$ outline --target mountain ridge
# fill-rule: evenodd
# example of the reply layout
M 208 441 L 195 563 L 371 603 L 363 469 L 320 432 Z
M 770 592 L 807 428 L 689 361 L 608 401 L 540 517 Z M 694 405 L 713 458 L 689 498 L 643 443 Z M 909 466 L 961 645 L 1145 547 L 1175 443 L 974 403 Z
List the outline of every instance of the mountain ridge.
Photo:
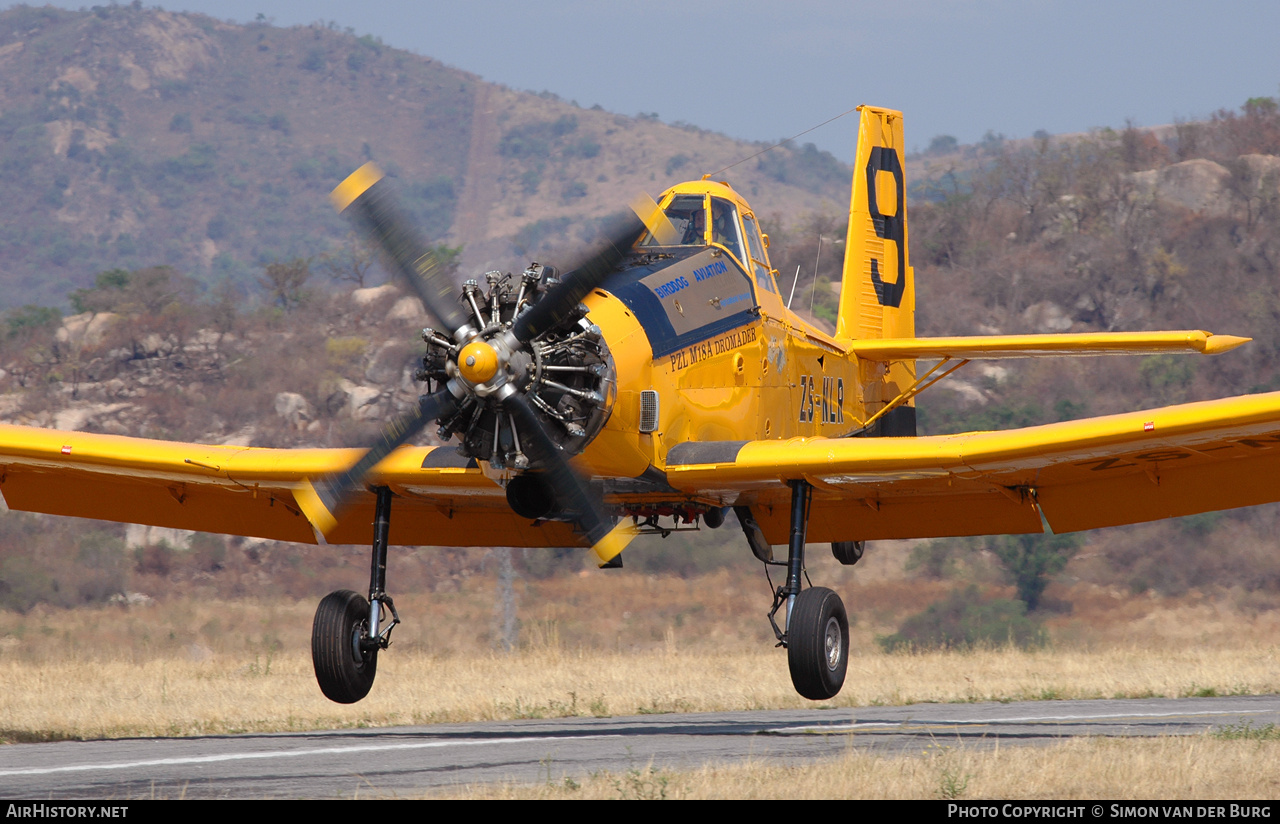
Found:
M 70 289 L 87 286 L 102 269 L 171 265 L 210 284 L 226 278 L 246 288 L 263 265 L 274 260 L 317 256 L 341 244 L 347 226 L 331 211 L 325 194 L 352 169 L 372 158 L 400 179 L 408 201 L 430 236 L 464 248 L 464 269 L 517 265 L 523 255 L 576 244 L 593 222 L 643 189 L 654 195 L 668 184 L 728 165 L 757 152 L 760 147 L 690 126 L 578 107 L 553 95 L 518 92 L 438 62 L 321 24 L 281 29 L 264 23 L 232 24 L 201 15 L 112 5 L 81 12 L 20 6 L 0 13 L 0 181 L 18 195 L 0 203 L 0 279 L 5 307 L 34 302 L 61 305 Z M 769 163 L 742 163 L 727 178 L 766 216 L 843 209 L 850 171 L 828 154 L 783 147 Z M 833 174 L 814 175 L 807 165 Z

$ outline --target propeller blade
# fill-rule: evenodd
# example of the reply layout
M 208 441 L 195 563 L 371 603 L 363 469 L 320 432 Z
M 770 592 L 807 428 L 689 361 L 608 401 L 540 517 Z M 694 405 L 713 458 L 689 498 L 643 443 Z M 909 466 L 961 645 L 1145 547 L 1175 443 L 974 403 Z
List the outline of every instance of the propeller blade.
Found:
M 605 512 L 600 498 L 569 464 L 564 454 L 548 435 L 530 404 L 523 395 L 514 394 L 503 401 L 503 406 L 514 418 L 521 435 L 523 444 L 533 466 L 544 475 L 562 510 L 573 513 L 574 521 L 591 542 L 593 550 L 604 564 L 622 551 L 636 533 L 635 527 L 625 519 L 615 526 Z
M 644 221 L 633 211 L 628 211 L 611 221 L 600 240 L 586 256 L 571 269 L 565 269 L 569 273 L 541 299 L 516 318 L 511 331 L 518 341 L 527 342 L 564 321 L 575 310 L 579 303 L 611 273 L 647 229 Z
M 645 225 L 647 229 L 654 237 L 655 242 L 660 246 L 676 245 L 680 242 L 681 234 L 655 201 L 644 192 L 639 192 L 630 204 L 630 208 Z
M 403 210 L 389 180 L 378 166 L 370 162 L 363 165 L 336 187 L 330 196 L 338 212 L 346 214 L 367 235 L 374 239 L 393 264 L 393 269 L 403 277 L 428 310 L 451 335 L 468 321 L 452 283 L 443 270 L 432 248 L 416 229 Z
M 420 397 L 417 408 L 387 425 L 382 431 L 377 442 L 350 468 L 314 482 L 304 480 L 302 487 L 294 492 L 295 498 L 309 522 L 327 536 L 337 525 L 336 513 L 352 496 L 363 488 L 366 477 L 372 469 L 398 447 L 406 442 L 430 423 L 453 412 L 458 402 L 446 387 L 432 395 Z

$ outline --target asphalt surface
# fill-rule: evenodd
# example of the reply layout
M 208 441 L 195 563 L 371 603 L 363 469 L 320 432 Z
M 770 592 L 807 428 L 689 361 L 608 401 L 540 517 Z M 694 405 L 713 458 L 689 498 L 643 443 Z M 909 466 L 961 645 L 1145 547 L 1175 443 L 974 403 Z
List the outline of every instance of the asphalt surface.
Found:
M 0 747 L 0 799 L 292 798 L 405 797 L 433 789 L 494 782 L 556 782 L 602 770 L 618 773 L 650 767 L 683 769 L 755 759 L 771 762 L 814 763 L 854 748 L 878 753 L 919 752 L 931 744 L 977 746 L 1048 743 L 1075 736 L 1138 736 L 1191 735 L 1226 726 L 1280 724 L 1280 696 L 919 705 L 828 710 L 789 710 L 516 721 L 286 734 L 28 744 Z

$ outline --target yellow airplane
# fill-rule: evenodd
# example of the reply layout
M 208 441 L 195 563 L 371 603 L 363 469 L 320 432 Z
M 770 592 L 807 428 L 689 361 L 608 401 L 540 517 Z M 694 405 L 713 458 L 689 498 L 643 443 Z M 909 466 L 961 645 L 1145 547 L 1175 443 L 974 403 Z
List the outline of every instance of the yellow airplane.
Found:
M 901 113 L 864 105 L 860 125 L 837 329 L 829 336 L 789 310 L 768 260 L 768 241 L 747 201 L 726 184 L 705 179 L 676 185 L 620 222 L 582 260 L 558 270 L 534 262 L 521 275 L 491 273 L 456 290 L 397 206 L 389 180 L 368 164 L 334 190 L 334 202 L 371 235 L 435 319 L 420 377 L 428 387 L 415 412 L 389 425 L 372 449 L 274 449 L 177 443 L 0 425 L 0 491 L 13 509 L 295 541 L 373 544 L 369 596 L 341 590 L 322 599 L 315 617 L 311 651 L 323 694 L 347 704 L 366 696 L 398 615 L 386 588 L 387 545 L 591 547 L 607 566 L 636 533 L 661 532 L 664 518 L 719 527 L 731 506 L 757 559 L 786 570 L 768 613 L 800 695 L 830 699 L 843 685 L 848 659 L 848 622 L 842 600 L 828 588 L 802 586 L 806 543 L 823 541 L 845 565 L 858 561 L 865 540 L 1076 531 L 1280 500 L 1280 393 L 1248 396 L 1006 431 L 916 437 L 915 396 L 973 359 L 1108 354 L 1221 353 L 1248 339 L 1197 331 L 918 338 L 914 331 L 915 281 L 909 258 Z M 409 439 L 433 422 L 448 446 L 407 446 Z M 773 545 L 786 545 L 785 560 L 774 558 Z

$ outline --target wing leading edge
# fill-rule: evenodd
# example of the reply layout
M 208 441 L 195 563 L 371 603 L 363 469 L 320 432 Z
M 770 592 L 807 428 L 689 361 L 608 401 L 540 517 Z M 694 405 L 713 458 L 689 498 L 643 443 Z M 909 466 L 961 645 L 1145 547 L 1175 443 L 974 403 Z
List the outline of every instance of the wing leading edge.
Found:
M 1057 533 L 1132 523 L 1271 502 L 1280 498 L 1280 392 L 1231 398 L 1006 431 L 911 438 L 806 439 L 681 445 L 668 454 L 668 481 L 676 489 L 751 505 L 771 542 L 785 544 L 787 532 L 786 480 L 804 479 L 815 485 L 810 541 L 930 537 L 1043 531 L 1042 519 Z
M 848 347 L 861 359 L 886 362 L 916 359 L 994 359 L 1050 356 L 1128 354 L 1190 353 L 1216 354 L 1227 351 L 1248 342 L 1249 338 L 1227 335 L 1218 335 L 1198 330 L 1009 335 L 956 337 L 863 339 L 850 342 Z
M 293 496 L 305 480 L 348 468 L 361 454 L 359 449 L 276 449 L 188 444 L 116 436 L 0 425 L 0 491 L 10 509 L 316 544 L 316 534 Z M 401 447 L 378 466 L 370 484 L 390 486 L 394 495 L 391 543 L 448 546 L 574 546 L 582 543 L 567 524 L 550 522 L 534 524 L 515 515 L 507 505 L 502 489 L 484 476 L 480 469 L 448 447 Z M 372 537 L 373 495 L 367 493 L 342 512 L 337 527 L 327 537 L 329 543 L 368 544 Z

